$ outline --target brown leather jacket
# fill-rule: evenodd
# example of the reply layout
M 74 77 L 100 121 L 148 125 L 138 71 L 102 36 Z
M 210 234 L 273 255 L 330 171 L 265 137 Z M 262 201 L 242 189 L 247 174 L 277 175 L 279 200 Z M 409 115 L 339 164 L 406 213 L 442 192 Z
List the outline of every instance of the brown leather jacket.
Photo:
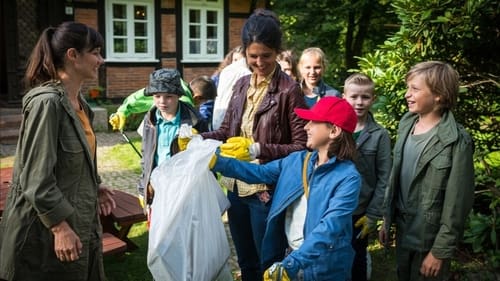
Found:
M 303 94 L 298 83 L 294 81 L 277 67 L 277 68 L 268 87 L 267 92 L 261 103 L 254 119 L 253 130 L 253 137 L 254 141 L 260 144 L 260 154 L 258 157 L 261 163 L 284 157 L 292 152 L 305 149 L 307 137 L 304 127 L 307 121 L 300 118 L 294 113 L 294 108 L 307 108 L 305 103 Z M 221 126 L 218 130 L 201 134 L 205 138 L 216 139 L 225 142 L 228 138 L 241 135 L 241 129 L 242 117 L 245 107 L 247 91 L 250 85 L 250 81 L 251 75 L 247 75 L 238 80 L 233 89 L 233 94 Z

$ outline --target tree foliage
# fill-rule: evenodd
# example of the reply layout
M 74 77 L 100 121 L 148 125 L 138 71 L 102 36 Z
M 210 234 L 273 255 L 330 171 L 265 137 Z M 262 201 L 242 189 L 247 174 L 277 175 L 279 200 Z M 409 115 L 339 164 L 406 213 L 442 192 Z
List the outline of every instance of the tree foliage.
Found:
M 481 219 L 481 213 L 490 216 L 487 220 L 480 219 L 472 220 L 467 233 L 470 241 L 480 238 L 474 230 L 479 222 L 489 222 L 486 228 L 490 244 L 481 244 L 486 248 L 493 248 L 492 264 L 500 264 L 500 241 L 496 226 L 500 224 L 500 113 L 500 16 L 500 2 L 496 0 L 397 0 L 389 1 L 351 0 L 323 0 L 311 1 L 293 0 L 279 1 L 273 4 L 273 9 L 279 14 L 288 46 L 298 51 L 313 46 L 322 47 L 330 61 L 327 77 L 334 81 L 334 86 L 342 85 L 347 71 L 353 68 L 370 76 L 375 81 L 378 100 L 375 107 L 377 119 L 389 130 L 394 141 L 398 122 L 407 109 L 404 97 L 406 90 L 404 78 L 409 69 L 418 62 L 433 60 L 445 61 L 453 66 L 461 75 L 461 87 L 457 105 L 453 110 L 456 119 L 464 125 L 475 141 L 476 189 L 478 193 L 473 215 Z M 479 247 L 476 241 L 475 250 Z
M 429 60 L 440 60 L 450 64 L 461 74 L 461 87 L 457 106 L 453 110 L 456 119 L 464 125 L 474 140 L 475 145 L 476 189 L 478 193 L 475 206 L 466 232 L 467 242 L 475 241 L 472 245 L 474 250 L 483 249 L 492 249 L 487 254 L 491 265 L 495 266 L 500 264 L 500 242 L 496 225 L 500 225 L 500 191 L 498 186 L 500 174 L 500 93 L 499 70 L 500 62 L 499 2 L 490 0 L 433 1 L 427 0 L 395 0 L 392 5 L 401 23 L 400 29 L 375 51 L 359 59 L 360 70 L 373 78 L 376 84 L 379 98 L 377 106 L 378 112 L 377 116 L 383 125 L 389 129 L 394 138 L 398 122 L 407 109 L 404 98 L 406 86 L 404 79 L 406 72 L 416 63 Z
M 347 70 L 356 67 L 355 57 L 360 56 L 383 43 L 389 33 L 394 31 L 396 16 L 392 13 L 388 13 L 390 6 L 387 0 L 355 0 L 351 1 L 343 0 L 317 0 L 313 1 L 293 0 L 274 1 L 271 6 L 279 15 L 285 35 L 286 47 L 294 50 L 299 55 L 302 50 L 309 47 L 320 47 L 325 51 L 328 61 L 327 70 L 325 76 L 326 80 L 336 87 L 343 85 L 343 81 L 347 75 Z
M 439 60 L 447 62 L 454 66 L 461 75 L 462 86 L 458 104 L 454 111 L 457 118 L 472 134 L 479 151 L 494 151 L 500 149 L 498 141 L 500 129 L 499 80 L 499 57 L 498 2 L 486 0 L 440 1 L 416 0 L 396 0 L 392 5 L 401 22 L 400 30 L 386 41 L 379 49 L 361 58 L 359 63 L 361 71 L 367 73 L 375 80 L 380 98 L 378 107 L 381 111 L 380 117 L 393 133 L 399 120 L 406 110 L 404 102 L 405 83 L 404 76 L 411 66 L 419 62 L 429 60 Z

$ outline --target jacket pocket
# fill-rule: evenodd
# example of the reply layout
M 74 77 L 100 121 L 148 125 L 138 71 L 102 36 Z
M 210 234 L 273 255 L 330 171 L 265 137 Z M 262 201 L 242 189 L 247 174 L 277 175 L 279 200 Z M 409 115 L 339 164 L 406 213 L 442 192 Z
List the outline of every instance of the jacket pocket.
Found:
M 444 199 L 445 194 L 450 172 L 451 166 L 451 158 L 447 156 L 438 156 L 431 161 L 429 165 L 426 173 L 421 185 L 422 190 L 423 194 L 423 204 L 426 209 L 433 210 L 441 210 Z
M 427 181 L 432 188 L 440 189 L 444 189 L 448 180 L 452 162 L 451 155 L 439 155 L 433 159 L 430 163 L 429 169 L 426 177 Z
M 424 214 L 424 223 L 421 227 L 422 235 L 424 246 L 423 250 L 425 251 L 430 249 L 432 246 L 436 237 L 436 235 L 440 229 L 441 211 L 426 211 Z
M 82 174 L 82 170 L 84 166 L 87 163 L 85 157 L 84 149 L 78 138 L 62 138 L 59 140 L 59 144 L 57 164 L 56 172 L 58 183 L 58 185 L 61 189 L 70 188 L 74 190 L 74 188 L 78 183 Z

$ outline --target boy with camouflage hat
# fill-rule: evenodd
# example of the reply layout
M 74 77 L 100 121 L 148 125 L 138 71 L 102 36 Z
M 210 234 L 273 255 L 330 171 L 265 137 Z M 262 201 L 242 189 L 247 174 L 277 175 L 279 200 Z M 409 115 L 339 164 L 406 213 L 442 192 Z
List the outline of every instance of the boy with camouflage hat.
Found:
M 140 194 L 144 196 L 145 202 L 148 206 L 152 203 L 154 192 L 150 185 L 150 177 L 154 168 L 179 151 L 178 143 L 175 141 L 178 135 L 181 124 L 186 124 L 191 126 L 199 132 L 204 132 L 208 130 L 208 125 L 200 116 L 197 110 L 190 105 L 178 99 L 185 93 L 181 85 L 180 73 L 175 69 L 159 69 L 150 74 L 149 84 L 144 91 L 144 96 L 153 96 L 153 106 L 146 114 L 144 118 L 144 124 L 142 134 L 142 153 L 143 157 L 141 161 L 142 173 L 138 188 Z

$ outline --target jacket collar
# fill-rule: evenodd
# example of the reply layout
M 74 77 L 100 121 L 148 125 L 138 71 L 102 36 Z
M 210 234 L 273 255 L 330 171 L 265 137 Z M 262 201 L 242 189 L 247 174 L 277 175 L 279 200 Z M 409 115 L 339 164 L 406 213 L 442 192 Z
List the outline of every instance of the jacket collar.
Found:
M 193 107 L 188 104 L 184 102 L 179 100 L 178 107 L 178 113 L 180 117 L 180 122 L 181 124 L 186 123 L 192 124 L 193 126 L 197 124 L 199 122 L 199 118 L 197 113 Z M 156 124 L 156 120 L 157 122 L 156 114 L 157 108 L 158 107 L 154 106 L 148 111 L 149 117 L 145 119 L 151 124 L 148 125 L 155 126 Z
M 431 138 L 426 146 L 422 152 L 420 159 L 415 171 L 415 175 L 418 175 L 426 164 L 433 159 L 444 149 L 449 145 L 454 142 L 458 139 L 458 131 L 453 114 L 450 112 L 445 112 L 442 116 L 437 128 L 436 134 Z M 418 115 L 410 113 L 405 115 L 401 121 L 402 125 L 402 136 L 408 136 L 414 123 L 418 119 Z
M 437 131 L 435 137 L 445 146 L 451 143 L 456 141 L 458 137 L 458 132 L 455 119 L 453 115 L 450 111 L 446 111 L 442 116 L 437 128 Z M 409 134 L 411 129 L 418 118 L 418 114 L 408 113 L 401 119 L 401 128 L 405 137 Z
M 279 82 L 281 81 L 280 76 L 283 75 L 288 75 L 281 71 L 280 65 L 277 62 L 275 68 L 275 69 L 271 79 L 270 83 L 268 87 L 268 91 L 266 91 L 270 94 L 277 93 L 279 90 Z
M 362 131 L 358 138 L 356 142 L 357 143 L 357 147 L 360 147 L 364 142 L 370 138 L 372 132 L 373 132 L 379 129 L 379 127 L 375 122 L 373 116 L 371 112 L 368 112 L 367 121 L 366 119 L 365 127 Z

